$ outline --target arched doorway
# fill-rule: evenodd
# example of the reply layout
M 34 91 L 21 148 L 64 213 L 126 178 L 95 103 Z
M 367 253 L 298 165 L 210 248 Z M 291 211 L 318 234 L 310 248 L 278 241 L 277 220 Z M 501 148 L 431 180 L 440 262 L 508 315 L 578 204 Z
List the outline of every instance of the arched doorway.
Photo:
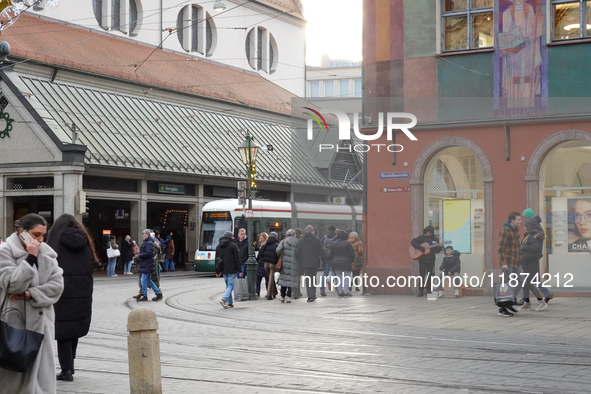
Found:
M 474 143 L 463 138 L 452 137 L 439 140 L 431 144 L 420 154 L 414 167 L 411 182 L 413 222 L 413 233 L 417 236 L 425 226 L 431 224 L 436 230 L 438 236 L 452 241 L 454 248 L 462 253 L 462 274 L 482 276 L 484 272 L 489 273 L 492 269 L 492 176 L 490 164 L 483 151 Z M 489 293 L 490 284 L 484 286 L 485 294 Z M 438 262 L 444 257 L 438 256 Z

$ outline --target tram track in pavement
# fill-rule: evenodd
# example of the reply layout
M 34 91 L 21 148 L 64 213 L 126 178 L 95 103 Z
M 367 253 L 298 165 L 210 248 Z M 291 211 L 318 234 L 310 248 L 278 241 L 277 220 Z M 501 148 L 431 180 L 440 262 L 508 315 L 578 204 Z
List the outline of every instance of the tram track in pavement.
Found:
M 214 313 L 197 308 L 189 308 L 178 304 L 175 300 L 194 290 L 176 292 L 166 298 L 166 305 L 171 308 L 186 313 L 205 315 L 216 319 L 229 320 L 233 323 L 224 323 L 208 321 L 204 323 L 195 320 L 162 313 L 158 311 L 160 317 L 177 321 L 226 328 L 236 328 L 236 321 L 244 321 L 252 324 L 252 320 L 243 319 L 232 315 L 223 316 L 218 313 Z M 368 361 L 342 360 L 336 360 L 332 358 L 312 356 L 306 354 L 305 356 L 293 355 L 289 357 L 297 357 L 319 361 L 341 362 L 361 364 L 367 367 L 388 368 L 393 368 L 418 372 L 432 371 L 432 368 L 407 367 L 400 367 L 389 364 L 372 363 Z M 429 385 L 431 387 L 478 390 L 485 392 L 499 392 L 499 389 L 490 389 L 475 385 L 471 386 L 465 385 L 453 386 L 425 381 L 407 380 L 395 378 L 385 378 L 379 381 L 400 382 L 407 384 Z M 505 349 L 501 351 L 503 358 L 498 360 L 483 360 L 479 358 L 459 357 L 439 357 L 440 359 L 453 360 L 467 360 L 477 362 L 505 362 L 507 353 L 523 354 L 522 351 L 509 352 Z M 539 366 L 567 366 L 588 367 L 589 363 L 544 362 L 543 360 L 535 363 Z M 368 379 L 382 379 L 383 377 L 375 376 L 343 374 L 335 374 L 336 378 Z M 224 350 L 240 351 L 250 353 L 259 353 L 265 349 L 252 350 L 239 346 Z M 266 328 L 268 323 L 263 327 L 255 327 L 260 332 L 275 333 L 277 329 Z M 301 369 L 300 373 L 314 372 L 315 376 L 320 378 L 325 374 L 320 371 Z M 300 344 L 304 342 L 309 345 L 326 343 L 326 341 L 306 341 L 298 340 L 294 343 Z M 502 392 L 512 393 L 533 392 L 530 390 L 510 390 L 502 387 Z M 396 343 L 397 349 L 405 348 L 411 351 L 416 351 L 417 347 L 406 346 Z M 364 344 L 364 347 L 384 347 L 384 342 L 377 344 Z M 487 346 L 479 350 L 490 352 L 500 352 Z M 129 309 L 133 309 L 132 302 L 129 298 L 124 305 Z M 210 346 L 206 344 L 200 344 L 200 346 L 218 350 L 220 346 Z M 357 338 L 357 334 L 352 336 L 341 336 L 340 338 L 349 340 Z M 305 333 L 312 335 L 321 335 L 318 331 Z M 228 360 L 216 360 L 208 357 L 209 360 L 223 362 Z M 496 378 L 497 374 L 490 374 L 491 378 Z M 555 381 L 557 378 L 548 378 L 549 381 Z M 286 349 L 292 349 L 292 346 L 285 346 Z M 409 336 L 402 335 L 398 337 L 404 338 Z M 324 372 L 330 375 L 335 373 L 331 372 Z M 439 358 L 425 355 L 429 358 Z M 331 338 L 335 336 L 333 331 Z M 259 373 L 257 370 L 251 373 Z

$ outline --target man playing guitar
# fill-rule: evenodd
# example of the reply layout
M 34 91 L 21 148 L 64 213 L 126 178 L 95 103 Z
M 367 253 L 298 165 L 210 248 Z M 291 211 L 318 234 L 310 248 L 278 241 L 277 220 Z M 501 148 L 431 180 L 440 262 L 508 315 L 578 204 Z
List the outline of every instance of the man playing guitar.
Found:
M 423 234 L 415 238 L 411 242 L 411 246 L 419 250 L 424 253 L 418 258 L 420 275 L 425 281 L 425 275 L 428 274 L 429 280 L 422 283 L 427 289 L 427 293 L 431 293 L 431 285 L 432 277 L 434 274 L 434 268 L 436 256 L 443 248 L 443 244 L 438 237 L 434 236 L 434 228 L 430 225 L 423 230 Z M 423 287 L 420 287 L 417 297 L 423 297 Z M 430 253 L 425 253 L 425 251 L 430 251 Z M 429 245 L 426 247 L 423 245 L 425 244 Z

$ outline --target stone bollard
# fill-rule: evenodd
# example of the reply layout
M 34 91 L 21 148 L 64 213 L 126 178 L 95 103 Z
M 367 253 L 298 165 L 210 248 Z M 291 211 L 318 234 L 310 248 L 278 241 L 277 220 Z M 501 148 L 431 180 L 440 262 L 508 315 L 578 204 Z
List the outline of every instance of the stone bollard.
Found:
M 140 307 L 133 310 L 129 313 L 127 329 L 129 331 L 128 342 L 128 356 L 129 368 L 130 390 L 130 394 L 162 394 L 160 354 L 159 347 L 159 336 L 157 333 L 158 325 L 156 315 L 152 310 L 144 307 Z

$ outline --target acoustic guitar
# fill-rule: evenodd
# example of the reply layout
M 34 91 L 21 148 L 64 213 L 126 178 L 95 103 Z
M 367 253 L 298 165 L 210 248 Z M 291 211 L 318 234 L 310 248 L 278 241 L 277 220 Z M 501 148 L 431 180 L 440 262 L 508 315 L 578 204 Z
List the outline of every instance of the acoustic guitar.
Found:
M 421 252 L 421 250 L 417 249 L 412 246 L 410 246 L 409 251 L 410 257 L 413 259 L 418 259 L 422 256 L 431 253 L 431 249 L 439 246 L 439 244 L 431 245 L 426 242 L 420 245 L 425 248 L 425 252 Z M 442 243 L 445 244 L 450 244 L 453 242 L 451 241 L 446 241 Z

